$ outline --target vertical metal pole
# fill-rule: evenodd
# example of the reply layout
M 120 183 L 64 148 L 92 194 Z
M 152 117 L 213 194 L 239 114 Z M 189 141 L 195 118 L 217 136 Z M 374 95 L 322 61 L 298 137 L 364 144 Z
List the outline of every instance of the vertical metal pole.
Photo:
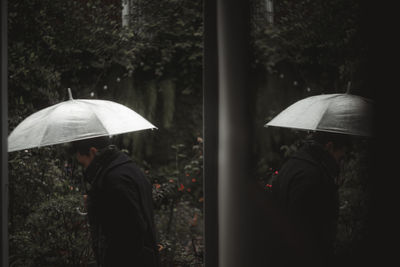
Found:
M 219 267 L 252 266 L 252 246 L 248 239 L 250 230 L 252 226 L 248 214 L 250 206 L 247 192 L 248 184 L 251 174 L 250 165 L 252 144 L 251 127 L 251 104 L 249 80 L 249 1 L 243 0 L 217 0 L 218 63 L 219 81 L 219 146 L 218 187 L 219 239 Z
M 203 79 L 203 126 L 204 148 L 204 224 L 205 250 L 205 254 L 204 258 L 205 266 L 210 267 L 214 267 L 218 266 L 218 65 L 216 13 L 216 0 L 204 0 L 204 11 L 203 15 L 204 21 Z
M 0 237 L 1 239 L 1 249 L 0 262 L 2 267 L 6 267 L 9 266 L 8 259 L 8 190 L 8 161 L 7 148 L 8 126 L 8 101 L 7 96 L 8 84 L 7 79 L 8 67 L 7 60 L 8 62 L 7 51 L 7 0 L 2 0 L 1 5 L 1 78 L 0 99 L 1 103 L 0 110 L 1 121 L 0 128 L 1 126 L 0 135 L 1 139 L 0 146 L 1 159 L 0 168 L 0 187 L 1 223 Z

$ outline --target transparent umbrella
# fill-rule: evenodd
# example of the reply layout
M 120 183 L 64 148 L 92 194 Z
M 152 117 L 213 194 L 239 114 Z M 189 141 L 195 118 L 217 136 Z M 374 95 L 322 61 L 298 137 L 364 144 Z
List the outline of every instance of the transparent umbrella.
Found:
M 32 148 L 58 144 L 79 140 L 97 137 L 114 135 L 147 129 L 154 129 L 156 127 L 130 108 L 115 102 L 102 100 L 73 99 L 69 89 L 70 100 L 48 107 L 30 115 L 19 124 L 11 133 L 8 138 L 8 152 Z
M 270 126 L 281 127 L 303 130 L 321 131 L 368 137 L 373 136 L 373 127 L 374 105 L 372 100 L 358 96 L 345 93 L 347 94 L 329 94 L 313 96 L 298 101 L 287 108 L 280 113 L 264 126 L 266 127 Z

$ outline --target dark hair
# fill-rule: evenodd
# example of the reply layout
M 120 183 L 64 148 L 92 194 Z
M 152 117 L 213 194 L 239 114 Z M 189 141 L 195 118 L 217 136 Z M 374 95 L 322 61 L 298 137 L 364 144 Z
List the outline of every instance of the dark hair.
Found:
M 90 148 L 93 147 L 97 148 L 99 150 L 104 148 L 110 145 L 111 144 L 110 139 L 108 136 L 100 136 L 102 137 L 97 137 L 93 138 L 80 140 L 72 142 L 71 145 L 71 150 L 69 150 L 73 153 L 77 153 L 78 152 L 82 155 L 89 155 Z
M 337 149 L 345 147 L 350 148 L 352 145 L 352 137 L 349 135 L 337 133 L 316 131 L 316 132 L 311 133 L 306 139 L 311 140 L 323 145 L 327 144 L 328 142 L 332 142 L 335 149 L 336 148 Z

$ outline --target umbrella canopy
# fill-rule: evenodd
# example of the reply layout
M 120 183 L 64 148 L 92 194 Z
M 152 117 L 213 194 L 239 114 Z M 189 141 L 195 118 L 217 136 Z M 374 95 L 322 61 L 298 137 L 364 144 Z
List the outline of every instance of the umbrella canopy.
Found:
M 11 133 L 8 138 L 8 152 L 63 143 L 102 136 L 107 136 L 148 129 L 157 128 L 134 111 L 125 106 L 112 101 L 79 99 L 75 100 L 70 97 L 70 100 L 51 106 L 34 113 L 21 122 Z
M 264 126 L 266 127 L 270 126 L 283 127 L 304 130 L 321 131 L 361 136 L 372 136 L 373 108 L 373 101 L 359 96 L 348 94 L 328 94 L 322 95 L 312 96 L 301 100 L 293 104 L 284 110 Z

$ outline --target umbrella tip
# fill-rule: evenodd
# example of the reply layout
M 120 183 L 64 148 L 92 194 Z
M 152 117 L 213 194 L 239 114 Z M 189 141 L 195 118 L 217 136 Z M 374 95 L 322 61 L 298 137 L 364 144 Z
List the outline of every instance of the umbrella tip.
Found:
M 73 100 L 71 89 L 72 88 L 68 88 L 69 100 Z

